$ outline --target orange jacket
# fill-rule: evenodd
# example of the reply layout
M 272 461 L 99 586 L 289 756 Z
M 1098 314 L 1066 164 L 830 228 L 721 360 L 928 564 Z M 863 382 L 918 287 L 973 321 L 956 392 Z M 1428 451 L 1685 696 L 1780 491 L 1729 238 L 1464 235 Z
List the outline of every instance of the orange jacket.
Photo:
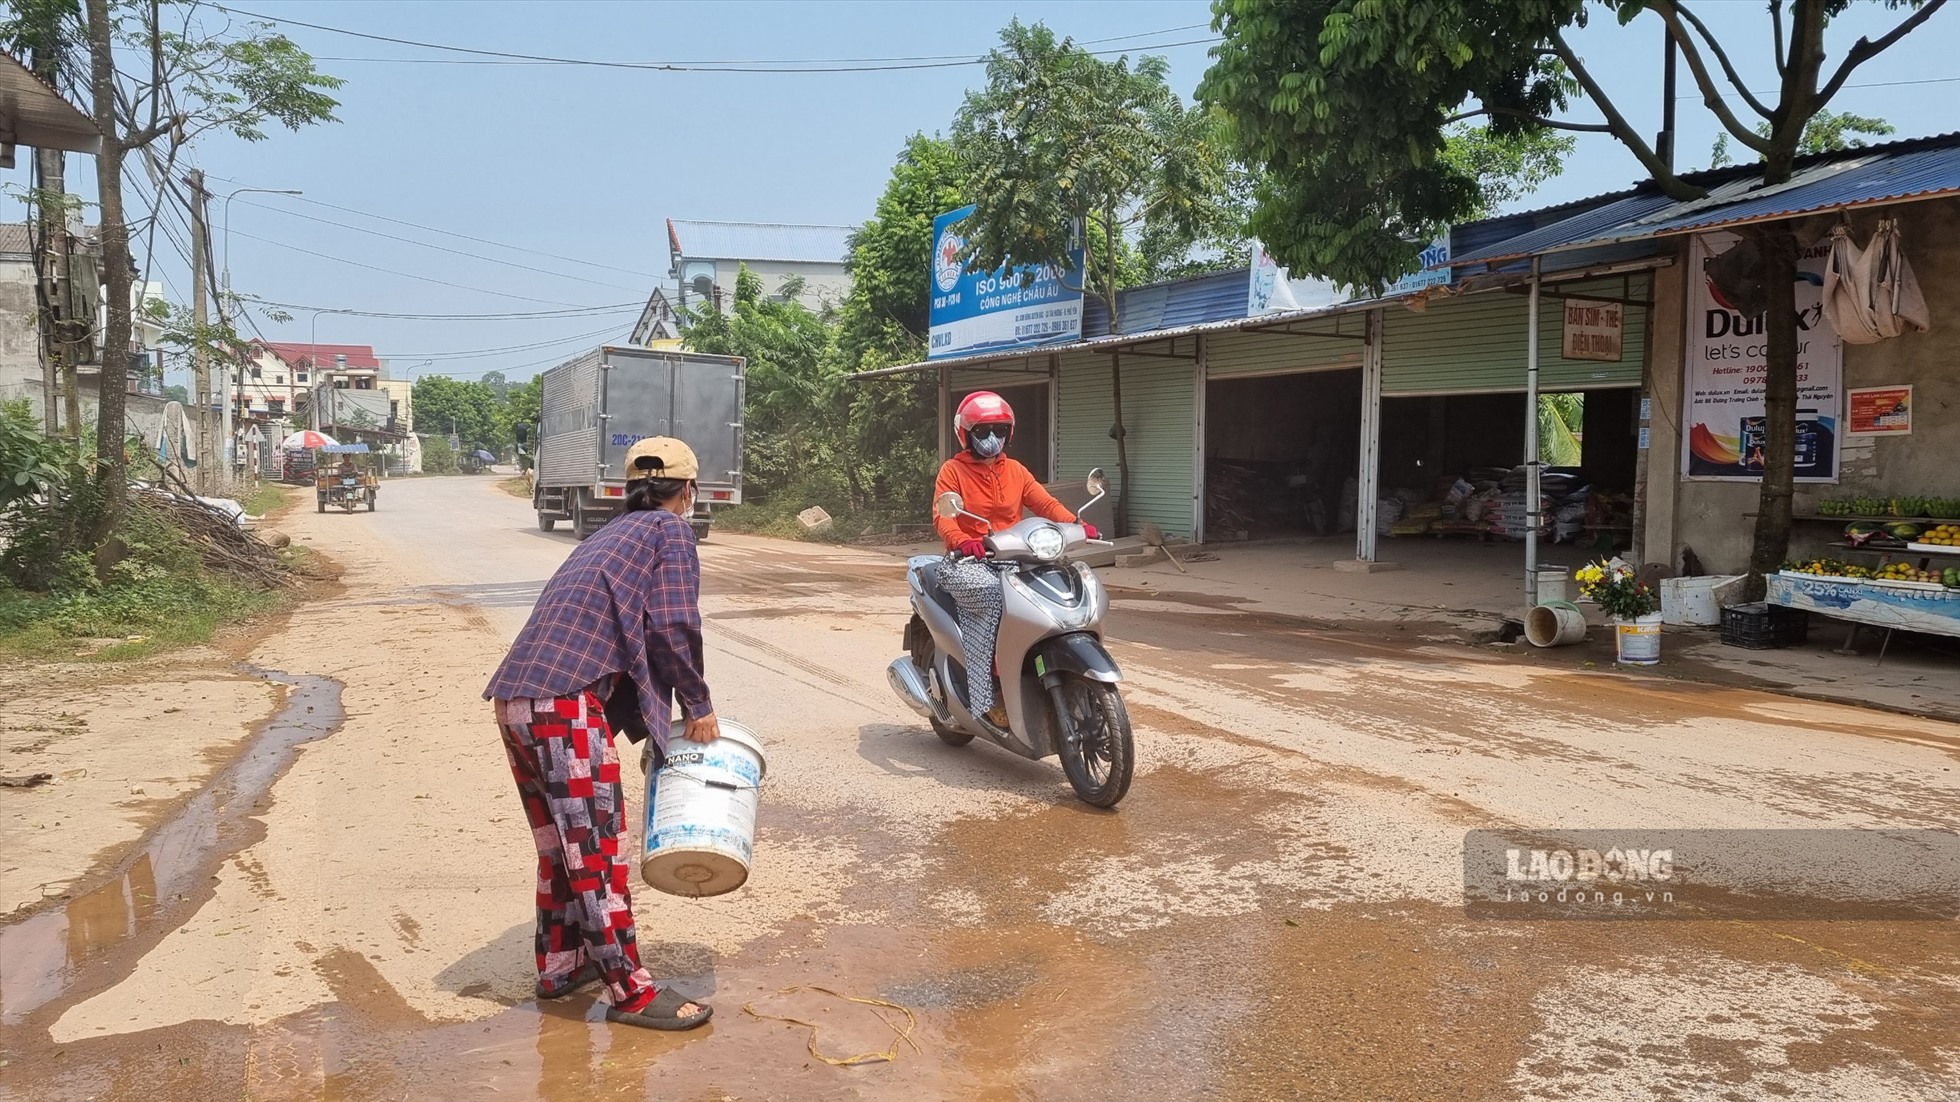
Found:
M 985 518 L 998 531 L 1021 521 L 1024 509 L 1058 523 L 1076 522 L 1076 516 L 1045 490 L 1022 463 L 1004 456 L 990 462 L 982 462 L 966 451 L 944 462 L 937 477 L 934 498 L 950 490 L 962 496 L 965 510 Z M 950 551 L 966 540 L 983 538 L 986 532 L 978 522 L 964 516 L 945 518 L 935 515 L 934 526 Z

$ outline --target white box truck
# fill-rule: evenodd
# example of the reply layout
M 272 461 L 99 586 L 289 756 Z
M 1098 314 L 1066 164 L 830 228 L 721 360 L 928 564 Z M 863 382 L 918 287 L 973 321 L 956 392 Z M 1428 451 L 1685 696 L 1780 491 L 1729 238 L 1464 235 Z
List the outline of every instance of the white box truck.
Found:
M 713 508 L 741 503 L 743 406 L 745 395 L 745 361 L 738 357 L 604 346 L 541 373 L 540 416 L 535 445 L 533 501 L 539 530 L 550 532 L 563 520 L 581 540 L 622 510 L 627 476 L 623 458 L 632 444 L 646 437 L 669 436 L 681 439 L 695 451 L 700 463 L 696 512 L 691 519 L 698 537 L 706 538 Z

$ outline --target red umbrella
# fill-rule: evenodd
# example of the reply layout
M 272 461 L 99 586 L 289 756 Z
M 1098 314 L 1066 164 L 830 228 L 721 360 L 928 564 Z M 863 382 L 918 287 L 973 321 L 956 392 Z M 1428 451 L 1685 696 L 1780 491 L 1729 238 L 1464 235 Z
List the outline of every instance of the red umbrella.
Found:
M 337 445 L 338 441 L 329 436 L 314 430 L 302 430 L 291 435 L 284 440 L 281 445 L 282 450 L 308 450 Z

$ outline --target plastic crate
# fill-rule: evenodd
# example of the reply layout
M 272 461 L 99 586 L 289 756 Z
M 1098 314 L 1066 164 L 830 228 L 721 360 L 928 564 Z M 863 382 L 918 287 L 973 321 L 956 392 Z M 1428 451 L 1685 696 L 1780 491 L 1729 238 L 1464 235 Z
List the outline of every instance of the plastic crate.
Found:
M 1722 611 L 1722 642 L 1727 645 L 1748 649 L 1780 649 L 1807 641 L 1809 612 L 1761 602 L 1724 607 Z

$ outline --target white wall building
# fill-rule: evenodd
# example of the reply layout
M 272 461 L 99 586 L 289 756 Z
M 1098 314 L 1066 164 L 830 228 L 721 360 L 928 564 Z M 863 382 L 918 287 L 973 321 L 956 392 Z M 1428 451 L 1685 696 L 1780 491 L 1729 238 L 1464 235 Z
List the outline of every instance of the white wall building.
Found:
M 732 309 L 738 271 L 745 266 L 761 280 L 764 295 L 779 296 L 786 281 L 795 276 L 804 282 L 797 299 L 812 310 L 840 305 L 851 287 L 846 265 L 851 227 L 667 219 L 670 250 L 670 277 L 679 282 L 674 308 L 684 313 L 706 302 L 716 303 L 724 313 Z

